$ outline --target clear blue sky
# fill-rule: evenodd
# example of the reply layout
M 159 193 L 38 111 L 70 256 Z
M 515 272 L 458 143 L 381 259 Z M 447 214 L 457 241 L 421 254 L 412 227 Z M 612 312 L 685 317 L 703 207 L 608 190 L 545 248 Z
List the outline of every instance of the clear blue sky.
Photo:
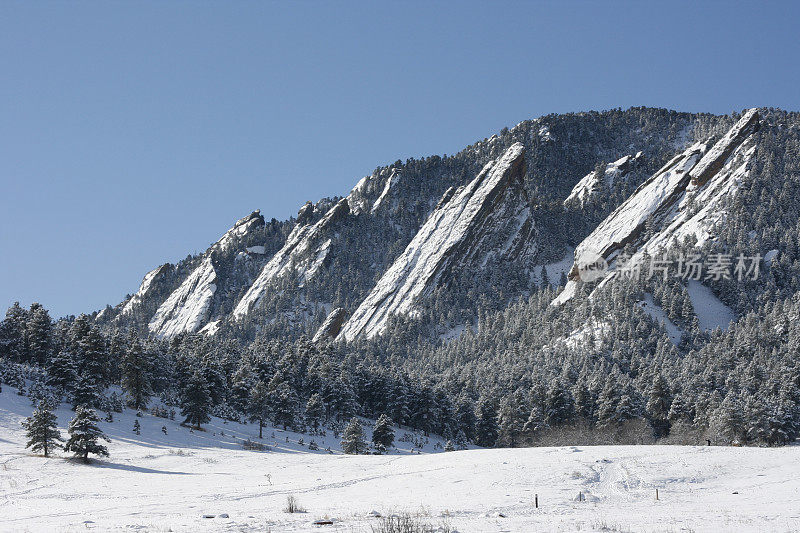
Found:
M 799 110 L 798 3 L 671 2 L 658 8 L 648 2 L 605 3 L 397 2 L 378 5 L 374 2 L 4 2 L 0 4 L 0 306 L 41 301 L 56 316 L 94 311 L 135 291 L 145 271 L 205 249 L 237 219 L 260 207 L 265 217 L 288 218 L 305 201 L 348 192 L 358 179 L 379 165 L 412 156 L 451 153 L 506 126 L 547 113 L 644 105 L 721 114 L 757 105 Z

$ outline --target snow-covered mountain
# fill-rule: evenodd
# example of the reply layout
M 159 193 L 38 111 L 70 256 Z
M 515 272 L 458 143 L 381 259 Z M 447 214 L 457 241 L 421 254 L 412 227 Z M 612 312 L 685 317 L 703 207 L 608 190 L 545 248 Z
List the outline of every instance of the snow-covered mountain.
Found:
M 693 115 L 639 108 L 623 111 L 548 116 L 525 122 L 448 156 L 394 162 L 359 180 L 346 196 L 305 203 L 289 221 L 265 220 L 258 211 L 242 219 L 204 252 L 148 272 L 135 295 L 93 316 L 68 317 L 53 323 L 44 308 L 12 306 L 0 324 L 0 380 L 37 403 L 57 396 L 111 410 L 120 398 L 99 395 L 96 384 L 122 387 L 132 404 L 149 395 L 166 405 L 192 404 L 226 420 L 264 419 L 297 430 L 324 422 L 335 434 L 355 415 L 375 420 L 384 415 L 402 425 L 461 444 L 500 446 L 662 442 L 785 445 L 800 437 L 800 369 L 796 360 L 800 326 L 800 114 L 762 108 L 727 116 Z M 596 268 L 594 280 L 581 279 L 582 265 L 609 265 L 617 273 L 624 259 L 754 257 L 752 275 L 703 276 L 655 275 L 623 276 Z
M 732 196 L 747 173 L 755 150 L 755 135 L 759 125 L 758 109 L 750 109 L 713 145 L 703 141 L 697 142 L 673 158 L 641 186 L 578 245 L 575 251 L 575 264 L 570 272 L 567 286 L 555 303 L 562 303 L 572 297 L 580 280 L 580 268 L 601 258 L 612 267 L 618 254 L 627 246 L 640 254 L 647 253 L 652 256 L 671 244 L 683 243 L 690 236 L 698 247 L 714 237 L 714 227 L 725 220 L 725 202 Z
M 573 248 L 578 265 L 588 250 L 613 263 L 614 256 L 626 245 L 651 253 L 667 244 L 693 236 L 698 246 L 713 238 L 714 226 L 724 221 L 727 203 L 744 177 L 753 154 L 760 113 L 752 109 L 731 126 L 732 118 L 685 114 L 641 108 L 624 111 L 549 116 L 525 122 L 466 148 L 456 155 L 394 162 L 361 179 L 346 196 L 306 203 L 291 221 L 266 223 L 258 211 L 241 220 L 205 252 L 173 265 L 164 265 L 147 274 L 138 291 L 115 308 L 107 308 L 97 320 L 138 327 L 166 339 L 182 333 L 227 334 L 252 339 L 257 331 L 295 338 L 304 334 L 322 341 L 336 338 L 348 341 L 376 336 L 394 320 L 434 319 L 432 334 L 474 321 L 479 313 L 475 298 L 502 298 L 496 308 L 527 295 L 540 278 L 541 265 L 554 264 Z M 564 302 L 576 291 L 577 267 L 573 267 L 567 288 L 557 301 Z M 452 317 L 439 319 L 430 306 L 447 305 Z

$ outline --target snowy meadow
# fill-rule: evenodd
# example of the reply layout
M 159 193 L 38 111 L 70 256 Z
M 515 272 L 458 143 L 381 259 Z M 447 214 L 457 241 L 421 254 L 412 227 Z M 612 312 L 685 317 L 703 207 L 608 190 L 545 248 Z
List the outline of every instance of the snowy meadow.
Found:
M 0 396 L 0 486 L 2 498 L 1 531 L 13 531 L 382 531 L 391 515 L 408 516 L 425 531 L 476 532 L 593 531 L 796 531 L 800 526 L 800 447 L 774 448 L 629 446 L 487 449 L 441 452 L 442 442 L 430 438 L 418 453 L 401 441 L 386 455 L 344 455 L 333 435 L 315 438 L 321 450 L 308 451 L 309 436 L 268 426 L 264 430 L 264 451 L 243 449 L 242 440 L 258 441 L 258 426 L 212 419 L 203 431 L 193 431 L 169 420 L 127 410 L 99 426 L 110 436 L 109 456 L 86 465 L 60 452 L 47 459 L 27 451 L 21 421 L 33 411 L 29 400 L 6 386 Z M 62 434 L 73 414 L 65 405 L 56 412 Z M 287 497 L 293 496 L 300 512 L 286 513 Z M 140 435 L 131 431 L 136 420 L 140 421 Z

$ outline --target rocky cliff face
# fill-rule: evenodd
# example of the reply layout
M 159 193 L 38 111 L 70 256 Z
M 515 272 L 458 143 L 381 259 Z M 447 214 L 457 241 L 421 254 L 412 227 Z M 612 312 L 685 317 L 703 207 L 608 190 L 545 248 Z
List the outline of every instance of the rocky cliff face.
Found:
M 166 300 L 158 309 L 149 324 L 150 332 L 159 337 L 171 337 L 181 333 L 193 333 L 205 326 L 209 319 L 209 313 L 217 287 L 217 265 L 224 256 L 232 252 L 238 252 L 244 238 L 250 233 L 264 226 L 264 219 L 257 210 L 250 215 L 240 220 L 214 244 L 205 253 L 200 264 Z
M 369 337 L 384 331 L 388 317 L 411 313 L 418 297 L 423 296 L 434 287 L 449 281 L 458 282 L 457 277 L 473 268 L 485 267 L 490 260 L 495 259 L 501 264 L 533 257 L 536 250 L 536 233 L 528 198 L 522 186 L 522 179 L 525 173 L 524 150 L 522 144 L 514 144 L 498 159 L 488 164 L 472 182 L 456 190 L 448 190 L 436 208 L 405 250 L 384 275 L 343 328 L 340 335 L 347 340 L 352 340 L 362 334 Z
M 290 235 L 285 245 L 264 267 L 259 276 L 235 307 L 233 313 L 234 319 L 242 319 L 259 302 L 271 283 L 281 276 L 291 273 L 298 275 L 301 284 L 310 281 L 317 273 L 330 252 L 332 242 L 331 230 L 351 213 L 348 201 L 345 197 L 337 203 L 315 224 L 299 222 Z M 299 220 L 308 219 L 307 215 L 301 210 Z
M 338 335 L 345 322 L 347 314 L 346 310 L 343 308 L 336 308 L 330 312 L 323 323 L 319 328 L 313 338 L 313 342 L 321 342 L 335 339 Z
M 138 306 L 142 305 L 152 294 L 154 290 L 174 269 L 174 265 L 167 263 L 147 273 L 143 279 L 138 291 L 126 302 L 122 308 L 121 313 L 123 316 L 132 314 Z
M 270 336 L 335 335 L 341 327 L 350 339 L 383 331 L 389 317 L 431 317 L 429 305 L 446 306 L 456 323 L 425 324 L 426 329 L 447 329 L 476 319 L 479 305 L 473 298 L 509 300 L 525 296 L 542 264 L 556 261 L 620 200 L 603 193 L 621 181 L 633 185 L 654 171 L 678 145 L 683 149 L 696 116 L 661 110 L 639 109 L 623 111 L 553 115 L 525 122 L 468 147 L 453 156 L 414 158 L 381 167 L 359 181 L 346 197 L 305 203 L 294 220 L 265 222 L 258 212 L 246 217 L 204 253 L 150 272 L 135 295 L 97 319 L 148 331 L 163 338 L 183 333 L 228 334 L 247 340 L 258 334 Z M 593 207 L 584 200 L 596 196 L 602 199 L 603 212 L 585 216 Z M 570 195 L 580 205 L 555 210 Z M 601 175 L 591 171 L 602 161 L 612 161 Z M 341 307 L 339 315 L 327 311 Z
M 568 197 L 564 202 L 564 206 L 570 208 L 579 208 L 584 206 L 587 201 L 591 198 L 608 191 L 620 180 L 625 180 L 629 173 L 639 165 L 643 155 L 641 151 L 633 155 L 627 155 L 613 162 L 608 164 L 599 172 L 596 170 L 591 172 L 582 178 L 575 186 Z
M 643 184 L 607 218 L 576 248 L 574 265 L 570 273 L 567 287 L 554 303 L 563 303 L 573 296 L 580 280 L 581 267 L 601 258 L 612 267 L 617 256 L 625 246 L 630 245 L 636 251 L 654 254 L 670 244 L 681 242 L 690 234 L 701 245 L 713 236 L 713 226 L 724 219 L 723 201 L 735 192 L 738 184 L 747 172 L 749 161 L 754 151 L 754 133 L 758 130 L 759 116 L 756 109 L 751 109 L 719 140 L 709 147 L 709 143 L 697 143 L 675 157 Z M 649 234 L 645 231 L 646 225 L 651 228 Z

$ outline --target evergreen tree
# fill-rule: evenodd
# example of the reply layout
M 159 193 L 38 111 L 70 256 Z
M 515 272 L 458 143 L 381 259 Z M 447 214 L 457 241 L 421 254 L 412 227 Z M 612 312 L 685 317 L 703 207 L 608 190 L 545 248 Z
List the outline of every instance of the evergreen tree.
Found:
M 109 456 L 108 449 L 99 443 L 101 439 L 110 442 L 110 439 L 101 431 L 97 425 L 99 419 L 94 410 L 79 405 L 74 416 L 68 427 L 68 432 L 70 436 L 64 447 L 65 451 L 74 453 L 76 457 L 81 457 L 85 463 L 89 462 L 89 453 L 101 456 Z
M 667 434 L 669 426 L 668 421 L 672 400 L 668 385 L 661 373 L 657 373 L 647 391 L 648 399 L 646 409 L 658 437 L 662 436 Z
M 123 378 L 122 373 L 123 367 L 122 363 L 128 351 L 128 342 L 125 336 L 121 330 L 115 329 L 112 333 L 108 342 L 107 354 L 109 362 L 108 368 L 106 373 L 108 378 L 108 383 L 120 383 Z M 169 379 L 169 373 L 167 369 L 160 369 L 164 379 Z M 139 338 L 132 334 L 130 336 L 131 340 Z
M 668 415 L 668 419 L 673 425 L 677 422 L 688 422 L 692 421 L 694 417 L 683 393 L 680 393 L 675 395 L 670 405 L 670 409 Z
M 574 401 L 571 392 L 559 381 L 554 381 L 549 388 L 547 392 L 546 401 L 547 416 L 546 420 L 549 426 L 554 426 L 569 423 L 574 419 L 575 409 Z
M 251 389 L 247 410 L 250 420 L 258 422 L 259 426 L 259 439 L 263 438 L 263 428 L 270 414 L 271 403 L 270 399 L 270 395 L 266 385 L 262 381 L 258 381 L 255 386 Z
M 88 336 L 91 326 L 89 317 L 85 314 L 80 314 L 72 323 L 69 329 L 67 340 L 66 338 L 67 349 L 76 356 L 77 360 L 83 361 L 82 345 L 86 336 Z M 82 372 L 83 368 L 78 369 Z
M 68 393 L 72 391 L 77 381 L 77 374 L 72 354 L 65 350 L 61 350 L 55 355 L 51 356 L 47 371 L 47 384 L 59 390 L 63 393 Z
M 626 392 L 621 395 L 620 400 L 617 405 L 615 416 L 615 422 L 620 424 L 630 420 L 633 420 L 639 417 L 641 413 L 639 407 L 633 394 Z
M 455 448 L 453 443 L 451 440 L 447 440 L 445 445 L 444 447 L 444 451 L 447 452 L 455 451 Z
M 248 412 L 251 393 L 253 388 L 259 380 L 254 377 L 255 371 L 247 361 L 242 361 L 232 377 L 232 382 L 228 401 L 232 404 L 234 408 L 241 412 Z
M 20 306 L 19 302 L 16 302 L 7 310 L 5 319 L 0 324 L 0 358 L 5 358 L 14 362 L 21 362 L 29 360 L 25 339 L 26 335 L 27 321 L 28 312 Z
M 100 399 L 100 394 L 94 376 L 84 375 L 80 375 L 75 384 L 73 392 L 73 409 L 83 406 L 89 408 L 97 407 Z
M 408 422 L 409 414 L 409 407 L 408 403 L 409 395 L 408 387 L 406 381 L 401 377 L 395 380 L 395 381 L 389 403 L 391 403 L 389 407 L 391 418 L 399 424 L 405 424 Z
M 78 340 L 78 344 L 80 348 L 78 366 L 78 370 L 81 375 L 91 377 L 101 389 L 108 382 L 109 370 L 109 364 L 105 342 L 105 340 L 100 331 L 97 327 L 91 326 L 85 336 Z
M 592 393 L 589 389 L 585 379 L 580 379 L 576 384 L 572 391 L 575 405 L 575 414 L 579 417 L 591 423 L 594 422 L 594 419 L 596 407 Z
M 746 429 L 746 423 L 743 412 L 743 407 L 737 395 L 734 391 L 730 391 L 725 397 L 723 401 L 715 411 L 711 418 L 711 429 L 718 435 L 729 442 L 741 442 L 744 437 Z
M 135 419 L 134 425 L 133 427 L 133 431 L 136 435 L 140 435 L 141 427 L 141 426 L 138 419 Z
M 598 426 L 602 427 L 616 422 L 617 409 L 620 399 L 619 387 L 613 375 L 610 374 L 597 400 L 598 408 L 597 416 L 598 420 Z
M 305 408 L 305 425 L 310 430 L 312 435 L 317 433 L 321 426 L 325 410 L 322 400 L 319 394 L 315 393 L 310 396 Z
M 395 437 L 392 420 L 385 414 L 381 414 L 377 421 L 373 430 L 372 438 L 372 442 L 377 445 L 382 445 L 385 449 L 389 449 L 394 443 L 394 437 Z
M 151 391 L 148 363 L 140 342 L 138 339 L 134 339 L 129 345 L 126 353 L 124 354 L 121 367 L 122 381 L 122 387 L 127 396 L 127 405 L 137 410 L 146 409 Z
M 276 373 L 275 377 L 271 380 L 268 387 L 272 405 L 272 412 L 275 425 L 281 425 L 284 430 L 294 425 L 294 419 L 296 412 L 298 400 L 294 391 L 288 383 L 286 383 L 280 375 Z
M 498 428 L 499 442 L 506 446 L 512 447 L 516 447 L 519 443 L 523 428 L 528 416 L 527 410 L 520 394 L 515 394 L 510 397 L 505 399 L 502 403 L 498 417 Z
M 479 402 L 477 407 L 476 418 L 477 418 L 475 432 L 477 445 L 485 447 L 493 447 L 497 440 L 498 435 L 497 418 L 497 412 L 493 402 L 487 398 L 482 398 Z
M 202 424 L 210 421 L 209 413 L 212 406 L 211 396 L 209 392 L 208 385 L 200 372 L 196 371 L 189 379 L 182 391 L 180 404 L 181 408 L 181 415 L 185 417 L 183 424 L 187 424 L 199 430 Z
M 345 430 L 341 441 L 342 449 L 346 454 L 366 454 L 368 450 L 363 428 L 360 421 L 357 417 L 353 417 L 350 421 Z
M 543 410 L 538 405 L 534 405 L 524 426 L 523 427 L 523 433 L 528 440 L 534 440 L 544 431 L 549 428 Z
M 462 450 L 467 449 L 468 445 L 468 440 L 465 435 L 463 431 L 459 429 L 456 435 L 455 439 L 455 443 L 458 448 Z
M 550 285 L 550 281 L 548 273 L 546 269 L 545 265 L 542 265 L 540 273 L 540 278 L 541 282 L 540 283 L 541 287 L 545 288 L 549 286 Z
M 25 448 L 30 448 L 35 452 L 42 451 L 45 457 L 49 457 L 49 452 L 62 446 L 58 443 L 63 441 L 61 435 L 57 428 L 57 418 L 52 412 L 46 402 L 40 402 L 34 413 L 23 422 L 23 426 L 27 431 L 28 442 Z
M 458 428 L 463 434 L 465 442 L 475 439 L 474 433 L 477 421 L 474 404 L 467 396 L 462 394 L 458 400 L 456 410 L 456 420 Z
M 52 342 L 52 321 L 46 309 L 38 303 L 33 303 L 30 309 L 26 329 L 26 337 L 29 361 L 36 364 L 43 365 L 49 358 L 51 352 Z
M 344 371 L 338 377 L 332 385 L 329 393 L 326 398 L 325 402 L 335 414 L 336 420 L 339 421 L 346 420 L 355 415 L 357 409 L 353 387 Z

